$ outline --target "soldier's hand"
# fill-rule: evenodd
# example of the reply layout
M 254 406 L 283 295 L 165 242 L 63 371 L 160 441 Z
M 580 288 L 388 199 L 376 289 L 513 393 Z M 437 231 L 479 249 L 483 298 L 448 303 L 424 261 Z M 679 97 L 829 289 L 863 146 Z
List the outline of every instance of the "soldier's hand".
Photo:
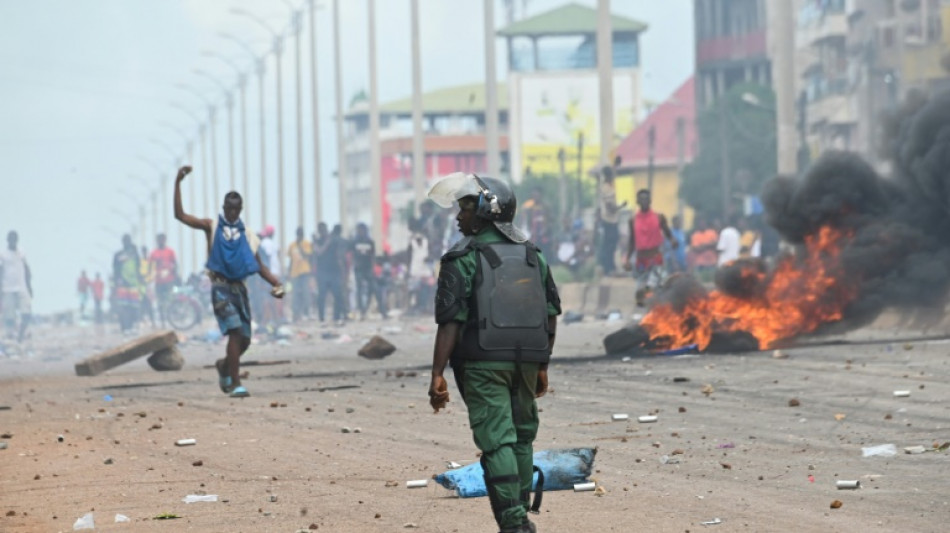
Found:
M 438 413 L 440 409 L 445 408 L 447 403 L 449 402 L 449 394 L 446 381 L 442 376 L 433 376 L 430 385 L 428 393 L 430 400 L 430 404 L 436 413 Z
M 191 173 L 193 167 L 185 165 L 181 167 L 178 172 L 176 179 L 176 181 L 181 182 L 187 175 Z
M 546 370 L 539 370 L 538 372 L 536 386 L 536 398 L 540 398 L 546 394 L 548 389 L 548 379 Z

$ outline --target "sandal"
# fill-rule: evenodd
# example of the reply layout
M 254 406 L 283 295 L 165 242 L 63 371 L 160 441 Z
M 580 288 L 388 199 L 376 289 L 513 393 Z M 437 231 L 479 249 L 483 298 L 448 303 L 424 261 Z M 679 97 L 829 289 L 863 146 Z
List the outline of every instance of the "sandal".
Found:
M 218 360 L 215 365 L 219 376 L 219 386 L 222 392 L 226 394 L 231 393 L 233 386 L 232 378 L 226 374 L 223 368 L 223 360 Z
M 233 398 L 242 398 L 249 397 L 250 395 L 246 388 L 242 386 L 238 386 L 229 392 L 229 396 Z

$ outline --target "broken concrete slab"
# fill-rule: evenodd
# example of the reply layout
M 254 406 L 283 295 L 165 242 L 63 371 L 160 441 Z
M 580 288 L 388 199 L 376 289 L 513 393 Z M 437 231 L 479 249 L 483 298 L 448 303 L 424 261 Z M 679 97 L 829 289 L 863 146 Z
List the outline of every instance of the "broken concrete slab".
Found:
M 379 335 L 373 337 L 358 351 L 358 355 L 368 359 L 381 359 L 390 355 L 396 350 L 395 346 L 387 341 Z
M 147 362 L 154 370 L 161 371 L 177 371 L 182 369 L 184 365 L 184 359 L 179 350 L 175 346 L 157 351 L 147 358 Z
M 169 330 L 144 336 L 107 351 L 88 358 L 76 364 L 75 368 L 77 376 L 95 376 L 110 369 L 132 361 L 140 357 L 159 351 L 172 348 L 177 344 L 178 338 L 174 331 Z

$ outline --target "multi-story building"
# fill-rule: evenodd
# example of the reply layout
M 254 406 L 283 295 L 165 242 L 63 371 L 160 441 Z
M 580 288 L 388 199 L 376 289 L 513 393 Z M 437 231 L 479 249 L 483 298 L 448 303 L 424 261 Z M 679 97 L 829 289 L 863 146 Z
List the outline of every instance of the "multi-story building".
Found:
M 771 85 L 771 66 L 768 49 L 766 0 L 694 0 L 696 81 L 697 104 L 701 110 L 707 108 L 731 87 L 739 83 L 750 82 Z
M 379 246 L 402 247 L 408 243 L 408 220 L 413 215 L 412 160 L 412 108 L 411 97 L 380 104 L 380 128 L 382 205 L 372 205 L 367 200 L 371 195 L 368 104 L 365 98 L 358 98 L 352 104 L 345 118 L 346 211 L 348 220 L 354 225 L 359 222 L 369 223 L 374 216 L 381 216 L 384 240 Z M 485 127 L 485 84 L 470 84 L 423 93 L 423 119 L 425 163 L 425 175 L 429 186 L 434 179 L 453 172 L 483 172 L 487 169 Z M 506 91 L 500 85 L 498 91 L 501 162 L 506 165 L 508 149 L 507 125 L 508 117 Z M 347 233 L 353 228 L 344 228 Z
M 613 103 L 615 139 L 600 140 L 600 102 L 596 52 L 597 12 L 593 8 L 577 4 L 569 4 L 513 23 L 498 31 L 498 35 L 506 39 L 508 75 L 507 86 L 510 115 L 510 178 L 519 183 L 525 174 L 558 174 L 560 165 L 559 154 L 563 152 L 570 167 L 596 168 L 602 142 L 613 144 L 634 129 L 640 116 L 642 105 L 640 73 L 640 34 L 648 28 L 643 22 L 616 15 L 612 16 Z

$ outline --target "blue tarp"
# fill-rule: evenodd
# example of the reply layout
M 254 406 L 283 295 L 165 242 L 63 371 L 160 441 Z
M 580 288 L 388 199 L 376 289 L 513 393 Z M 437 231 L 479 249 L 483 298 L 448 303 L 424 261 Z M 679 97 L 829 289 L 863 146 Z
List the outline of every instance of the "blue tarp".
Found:
M 572 489 L 574 484 L 587 482 L 592 470 L 593 461 L 596 454 L 596 448 L 575 448 L 573 449 L 547 450 L 535 452 L 533 456 L 533 462 L 544 474 L 544 491 L 551 491 Z M 481 497 L 487 495 L 481 464 L 477 462 L 472 464 L 437 475 L 434 480 L 447 489 L 456 491 L 460 498 Z M 536 489 L 538 476 L 535 472 L 532 491 Z

